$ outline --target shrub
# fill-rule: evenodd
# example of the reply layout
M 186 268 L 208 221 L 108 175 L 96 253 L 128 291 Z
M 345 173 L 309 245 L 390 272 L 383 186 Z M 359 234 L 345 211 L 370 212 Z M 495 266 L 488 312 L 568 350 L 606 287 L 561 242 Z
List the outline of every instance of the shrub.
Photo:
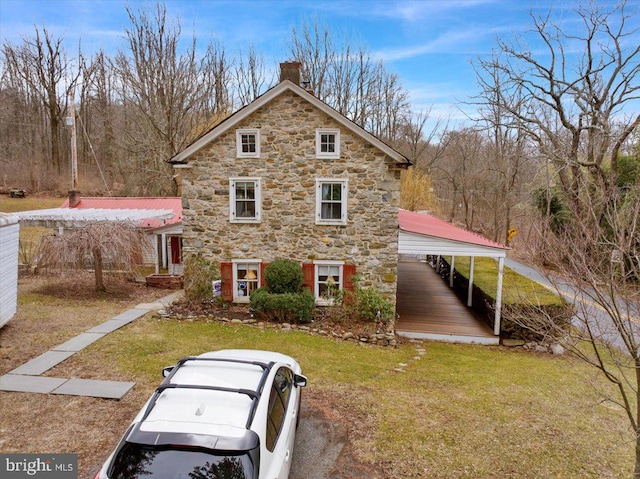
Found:
M 299 293 L 302 289 L 304 279 L 302 267 L 295 261 L 288 259 L 278 259 L 269 264 L 265 269 L 264 275 L 267 286 L 269 292 L 274 294 L 295 293 Z
M 250 305 L 259 319 L 269 321 L 296 323 L 307 323 L 311 321 L 315 305 L 315 299 L 312 293 L 307 289 L 294 293 L 272 293 L 265 288 L 259 288 L 250 295 Z
M 368 321 L 377 323 L 381 323 L 386 326 L 393 320 L 395 311 L 393 305 L 383 297 L 381 293 L 375 289 L 371 288 L 363 288 L 358 285 L 358 277 L 353 279 L 354 285 L 354 291 L 341 290 L 336 301 L 337 306 L 341 308 L 343 318 L 353 321 Z
M 199 254 L 188 257 L 185 262 L 184 275 L 185 276 L 184 283 L 185 295 L 189 301 L 197 301 L 208 300 L 212 298 L 212 281 L 220 278 L 219 270 L 216 264 L 209 261 L 204 258 Z

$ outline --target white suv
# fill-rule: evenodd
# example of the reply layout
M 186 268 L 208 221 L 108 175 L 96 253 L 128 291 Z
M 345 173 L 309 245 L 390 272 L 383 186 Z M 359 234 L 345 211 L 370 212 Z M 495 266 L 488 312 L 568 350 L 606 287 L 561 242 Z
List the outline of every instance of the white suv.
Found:
M 135 418 L 116 448 L 96 475 L 94 479 L 180 479 L 287 479 L 290 469 L 296 429 L 300 411 L 301 389 L 307 381 L 295 359 L 279 353 L 254 350 L 223 350 L 181 359 L 176 366 L 163 369 L 165 379 Z

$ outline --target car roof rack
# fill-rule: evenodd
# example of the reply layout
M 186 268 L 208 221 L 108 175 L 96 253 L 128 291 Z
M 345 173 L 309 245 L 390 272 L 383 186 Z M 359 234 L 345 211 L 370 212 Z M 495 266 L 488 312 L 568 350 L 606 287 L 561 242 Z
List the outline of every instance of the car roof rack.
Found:
M 151 412 L 162 392 L 168 389 L 190 389 L 209 390 L 241 394 L 247 395 L 252 399 L 252 403 L 245 427 L 247 430 L 251 427 L 259 400 L 263 391 L 266 380 L 275 362 L 264 363 L 264 362 L 225 358 L 197 357 L 190 356 L 183 358 L 172 368 L 170 373 L 160 385 L 156 389 L 140 421 L 144 422 Z M 196 362 L 221 362 L 228 363 L 243 364 L 260 367 L 263 371 L 261 378 L 255 391 L 254 390 L 203 385 L 171 383 L 171 380 L 179 369 L 188 362 Z

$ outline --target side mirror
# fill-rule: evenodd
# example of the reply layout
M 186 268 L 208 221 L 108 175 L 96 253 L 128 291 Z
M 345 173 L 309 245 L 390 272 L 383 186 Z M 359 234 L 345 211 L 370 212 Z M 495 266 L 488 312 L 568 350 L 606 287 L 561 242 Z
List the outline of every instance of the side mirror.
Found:
M 174 366 L 171 366 L 163 368 L 162 373 L 163 377 L 166 378 L 170 375 L 171 371 L 176 367 Z
M 294 385 L 297 387 L 305 387 L 307 384 L 307 379 L 306 377 L 302 375 L 294 374 Z

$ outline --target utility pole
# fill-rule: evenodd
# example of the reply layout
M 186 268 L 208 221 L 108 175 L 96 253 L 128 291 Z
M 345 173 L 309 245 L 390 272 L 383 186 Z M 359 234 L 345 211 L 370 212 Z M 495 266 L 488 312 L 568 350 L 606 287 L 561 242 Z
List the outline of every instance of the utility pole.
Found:
M 69 106 L 70 112 L 66 119 L 66 124 L 71 128 L 71 142 L 70 146 L 71 164 L 71 189 L 69 192 L 69 206 L 72 207 L 76 206 L 79 201 L 78 180 L 77 155 L 77 140 L 76 133 L 75 110 L 74 95 L 73 91 L 69 91 Z

